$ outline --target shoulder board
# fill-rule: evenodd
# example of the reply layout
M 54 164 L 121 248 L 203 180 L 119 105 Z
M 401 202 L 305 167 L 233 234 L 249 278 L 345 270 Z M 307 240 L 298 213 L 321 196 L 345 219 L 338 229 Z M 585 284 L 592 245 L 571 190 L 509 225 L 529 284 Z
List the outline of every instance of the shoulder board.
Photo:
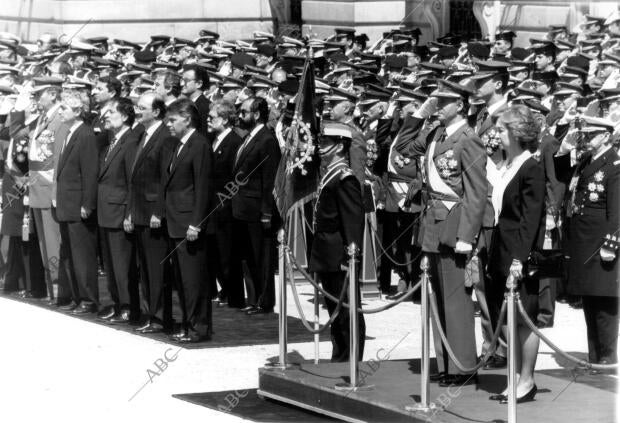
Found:
M 343 168 L 341 171 L 340 180 L 342 180 L 350 176 L 354 176 L 354 175 L 353 171 L 349 168 Z

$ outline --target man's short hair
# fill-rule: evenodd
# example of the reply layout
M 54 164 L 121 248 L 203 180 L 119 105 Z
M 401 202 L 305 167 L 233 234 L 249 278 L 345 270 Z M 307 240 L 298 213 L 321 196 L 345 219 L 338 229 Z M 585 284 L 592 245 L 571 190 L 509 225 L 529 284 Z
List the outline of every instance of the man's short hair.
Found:
M 116 98 L 120 97 L 122 89 L 122 83 L 117 79 L 116 78 L 107 76 L 100 79 L 99 82 L 101 82 L 105 84 L 107 88 L 108 91 L 112 93 L 114 98 Z
M 189 118 L 190 122 L 190 126 L 195 129 L 200 130 L 201 128 L 201 122 L 199 113 L 197 108 L 191 100 L 187 99 L 179 99 L 172 103 L 168 108 L 168 115 L 178 115 L 184 118 Z
M 198 82 L 202 82 L 201 86 L 202 90 L 206 90 L 209 86 L 210 80 L 209 75 L 207 71 L 204 67 L 192 64 L 185 66 L 184 70 L 187 71 L 194 70 L 195 80 Z
M 235 124 L 235 119 L 237 114 L 236 109 L 233 103 L 229 101 L 223 100 L 219 100 L 214 102 L 212 106 L 213 109 L 219 117 L 227 121 L 231 125 Z
M 126 124 L 131 127 L 135 121 L 135 111 L 134 106 L 132 101 L 126 98 L 120 97 L 122 98 L 115 99 L 113 103 L 115 106 L 116 110 L 127 118 Z

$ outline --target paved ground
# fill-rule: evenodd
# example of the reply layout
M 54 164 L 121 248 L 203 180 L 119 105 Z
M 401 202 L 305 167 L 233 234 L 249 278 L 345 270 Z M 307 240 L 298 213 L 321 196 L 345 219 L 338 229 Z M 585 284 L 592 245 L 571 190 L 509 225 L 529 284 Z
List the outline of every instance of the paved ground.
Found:
M 0 421 L 13 423 L 39 420 L 73 422 L 83 418 L 90 422 L 125 421 L 135 417 L 143 421 L 161 422 L 194 418 L 203 421 L 227 422 L 242 421 L 237 417 L 172 398 L 173 394 L 255 389 L 258 383 L 258 368 L 279 352 L 277 344 L 186 350 L 160 341 L 138 336 L 5 298 L 0 298 L 0 318 L 3 340 L 0 356 Z M 420 356 L 419 306 L 408 302 L 383 313 L 367 316 L 366 360 L 375 357 L 379 350 L 391 350 L 390 357 L 394 359 L 416 358 Z M 587 348 L 582 312 L 558 303 L 555 328 L 545 330 L 546 334 L 563 349 L 584 358 Z M 537 370 L 551 372 L 566 363 L 546 346 L 541 346 Z M 289 345 L 289 351 L 306 359 L 313 359 L 312 335 L 307 335 L 307 342 L 296 342 Z M 312 315 L 311 286 L 303 285 L 300 290 L 305 314 Z M 320 345 L 320 359 L 329 359 L 330 343 L 323 341 Z M 289 315 L 298 317 L 289 289 Z M 365 307 L 375 307 L 385 303 L 380 300 L 366 301 Z M 326 311 L 321 309 L 321 320 L 326 321 Z M 247 325 L 260 324 L 249 320 Z

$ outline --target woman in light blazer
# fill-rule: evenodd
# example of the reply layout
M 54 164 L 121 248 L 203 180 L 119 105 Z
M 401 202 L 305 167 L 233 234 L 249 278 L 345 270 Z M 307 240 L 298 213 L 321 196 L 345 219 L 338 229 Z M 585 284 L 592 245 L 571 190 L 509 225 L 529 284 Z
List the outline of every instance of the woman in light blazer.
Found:
M 538 313 L 538 280 L 527 276 L 527 259 L 531 252 L 538 248 L 540 227 L 544 224 L 545 198 L 545 177 L 543 165 L 532 156 L 539 144 L 540 127 L 528 107 L 516 104 L 503 113 L 497 123 L 498 130 L 507 159 L 500 171 L 501 179 L 494 188 L 492 198 L 497 224 L 493 232 L 489 263 L 489 270 L 493 283 L 487 295 L 494 326 L 504 322 L 498 322 L 499 314 L 504 295 L 507 277 L 511 274 L 519 283 L 519 294 L 529 317 L 535 321 Z M 517 402 L 532 401 L 537 390 L 534 380 L 534 371 L 539 343 L 539 338 L 520 320 L 517 325 L 517 345 L 516 349 L 517 367 Z M 498 395 L 493 395 L 489 398 L 507 404 L 506 391 Z

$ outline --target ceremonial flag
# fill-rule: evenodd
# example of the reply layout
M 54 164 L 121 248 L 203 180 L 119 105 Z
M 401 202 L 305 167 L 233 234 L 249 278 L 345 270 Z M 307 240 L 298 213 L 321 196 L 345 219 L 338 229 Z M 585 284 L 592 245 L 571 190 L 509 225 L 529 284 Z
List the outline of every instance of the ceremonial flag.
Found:
M 315 91 L 313 62 L 310 58 L 306 58 L 297 94 L 295 100 L 295 109 L 291 125 L 285 140 L 285 146 L 275 179 L 274 194 L 278 210 L 284 220 L 292 212 L 293 206 L 307 202 L 315 196 L 319 180 L 318 133 L 318 123 L 315 111 L 314 96 Z

